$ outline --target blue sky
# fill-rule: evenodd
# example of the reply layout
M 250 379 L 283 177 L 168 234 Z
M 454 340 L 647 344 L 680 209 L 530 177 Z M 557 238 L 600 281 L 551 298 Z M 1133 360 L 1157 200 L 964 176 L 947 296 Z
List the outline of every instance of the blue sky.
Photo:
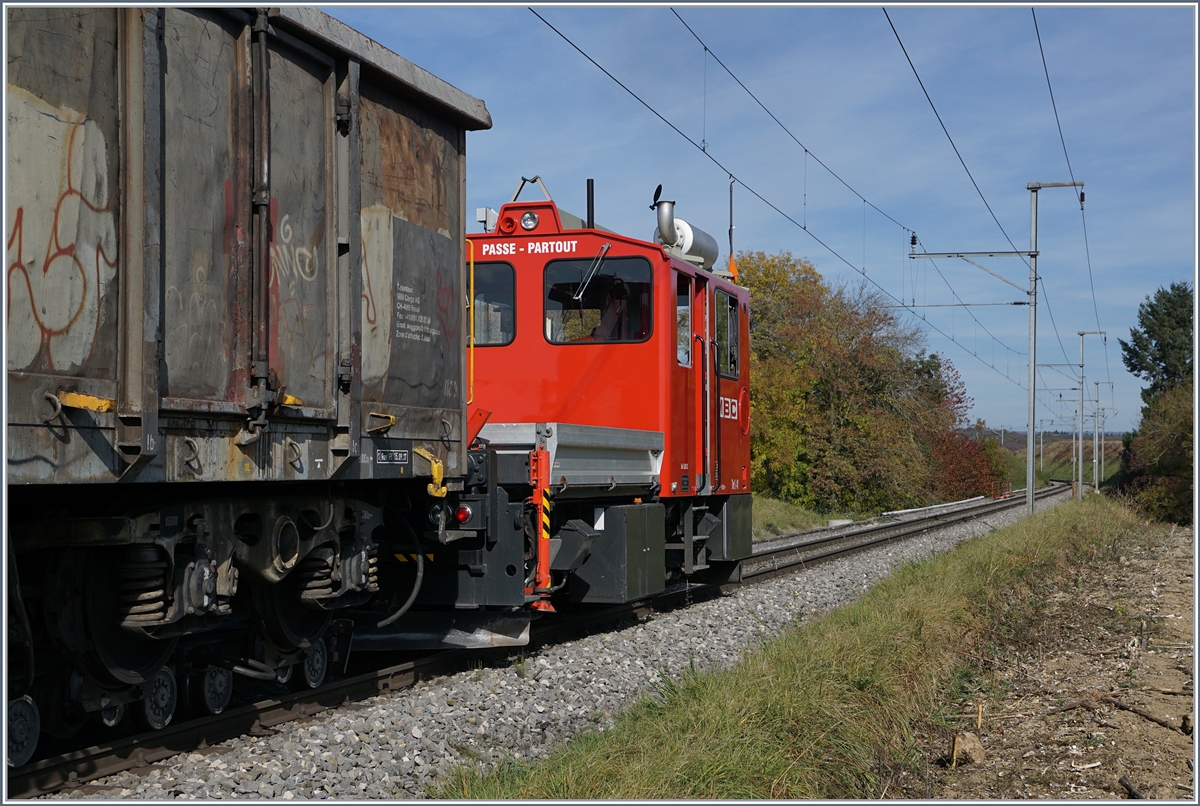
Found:
M 714 157 L 742 183 L 735 188 L 735 250 L 788 251 L 811 260 L 828 280 L 858 283 L 861 268 L 888 293 L 918 305 L 956 302 L 931 262 L 908 260 L 908 233 L 872 209 L 814 161 L 814 155 L 880 210 L 914 231 L 929 252 L 1011 250 L 944 135 L 880 7 L 675 7 L 710 50 L 709 55 L 667 6 L 599 7 L 538 6 L 538 13 Z M 1107 343 L 1088 335 L 1085 353 L 1088 397 L 1099 379 L 1110 432 L 1128 429 L 1138 422 L 1141 382 L 1123 369 L 1117 337 L 1127 339 L 1140 302 L 1162 284 L 1196 278 L 1196 14 L 1194 6 L 1037 7 L 1037 20 L 1074 176 L 1085 183 L 1093 300 L 1079 207 L 1072 189 L 1043 189 L 1039 204 L 1039 363 L 1078 363 L 1080 330 L 1106 330 Z M 586 178 L 596 179 L 596 221 L 619 232 L 649 238 L 655 223 L 648 205 L 659 182 L 681 217 L 713 234 L 727 256 L 729 176 L 583 57 L 524 6 L 482 7 L 331 7 L 326 11 L 487 104 L 495 126 L 467 136 L 467 210 L 506 203 L 522 176 L 540 175 L 561 208 L 584 214 Z M 1000 223 L 1019 251 L 1029 246 L 1029 183 L 1069 180 L 1029 7 L 888 6 L 888 12 L 954 142 Z M 928 323 L 927 349 L 952 359 L 975 402 L 972 416 L 1024 431 L 1026 362 L 1029 317 L 1025 307 L 923 308 Z M 959 259 L 934 263 L 963 302 L 1012 302 L 1026 296 Z M 1060 392 L 1075 404 L 1058 406 L 1059 391 L 1042 391 L 1038 417 L 1073 416 L 1079 392 Z M 981 261 L 1023 287 L 1029 269 L 1016 257 Z M 724 71 L 715 54 L 811 152 L 806 154 Z M 838 252 L 853 268 L 747 191 L 749 186 Z M 1038 386 L 1074 387 L 1075 381 L 1045 367 Z

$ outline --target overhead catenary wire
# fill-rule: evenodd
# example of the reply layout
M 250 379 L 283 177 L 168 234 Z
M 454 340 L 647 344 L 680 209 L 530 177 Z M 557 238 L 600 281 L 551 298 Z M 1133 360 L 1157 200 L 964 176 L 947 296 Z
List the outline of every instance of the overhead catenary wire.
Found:
M 804 219 L 801 227 L 806 229 L 807 187 L 807 159 L 811 152 L 778 118 L 711 49 L 708 45 L 682 17 L 676 9 L 672 8 L 672 12 L 681 23 L 702 47 L 706 60 L 709 54 L 791 139 L 804 150 L 805 158 L 804 183 Z M 846 182 L 813 153 L 812 158 L 863 202 L 863 260 L 861 273 L 865 274 L 866 266 L 866 210 L 868 205 L 893 222 L 907 233 L 914 231 L 882 211 Z M 957 293 L 937 266 L 933 264 L 939 275 L 960 305 L 926 305 L 921 307 L 966 307 Z M 999 340 L 971 313 L 977 327 L 982 327 L 993 340 Z M 1027 353 L 1015 350 L 1000 342 L 1008 351 L 1023 355 Z
M 1025 389 L 1023 384 L 997 369 L 933 323 L 899 299 L 806 227 L 789 215 L 728 169 L 707 150 L 702 147 L 610 72 L 534 9 L 529 7 L 530 12 L 575 50 L 655 116 L 701 153 L 730 178 L 740 184 L 757 199 L 808 235 L 831 254 L 847 266 L 861 275 L 888 298 L 898 303 L 921 321 L 1009 381 L 1020 388 Z
M 934 114 L 972 184 L 976 190 L 983 203 L 1014 252 L 1020 252 L 998 219 L 975 180 L 940 116 L 901 38 L 884 6 L 883 11 L 898 43 Z M 1066 350 L 1051 312 L 1051 323 L 1065 360 Z M 1024 256 L 1018 255 L 1024 264 L 1029 268 L 1029 262 Z M 1050 308 L 1047 296 L 1046 300 L 1048 312 Z M 1045 294 L 1045 287 L 1043 282 L 1042 287 Z
M 971 313 L 971 315 L 977 326 L 982 327 L 987 334 L 994 340 L 1011 352 L 1014 352 L 1020 355 L 1025 355 L 1026 353 L 1012 348 L 999 339 Z M 961 303 L 962 299 L 951 285 L 934 260 L 930 257 L 929 261 L 939 276 L 943 281 L 955 299 Z M 922 242 L 918 238 L 918 243 L 921 243 L 922 248 L 926 248 Z
M 806 158 L 810 156 L 833 177 L 867 205 L 907 232 L 912 230 L 876 206 L 850 185 L 806 147 L 779 119 L 732 71 L 708 46 L 673 7 L 672 12 L 703 48 L 706 54 L 711 56 L 730 76 L 791 139 L 804 150 Z
M 1055 100 L 1047 63 L 1036 17 L 1036 10 L 1031 8 L 1034 27 L 1056 124 L 1071 182 L 1075 181 Z M 1083 198 L 1078 187 L 1074 187 L 1080 209 L 1088 274 L 1097 331 L 1103 331 L 1099 318 L 1090 254 Z M 1107 338 L 1103 339 L 1107 380 L 1112 391 L 1107 342 Z
M 1037 23 L 1035 10 L 1031 8 L 1032 17 L 1050 98 L 1058 132 L 1071 182 L 1076 183 L 1069 157 L 1052 87 L 1042 41 Z M 1101 329 L 1090 260 L 1090 250 L 1087 245 L 1086 228 L 1086 221 L 1084 220 L 1085 251 L 1088 255 L 1087 259 L 1089 274 L 1089 280 L 1097 329 Z M 1081 209 L 1083 213 L 1083 201 L 1079 187 L 1073 187 Z
M 701 147 L 703 151 L 707 149 L 706 131 L 707 109 L 707 62 L 709 53 L 706 47 L 704 52 L 703 73 L 703 96 L 702 119 L 702 134 Z
M 1019 251 L 1005 230 L 990 206 L 970 171 L 940 116 L 901 39 L 885 8 L 882 8 L 884 13 L 901 49 L 941 127 L 970 180 L 991 216 L 1014 251 Z M 1028 260 L 1023 259 L 1028 267 Z
M 936 308 L 961 307 L 965 308 L 976 307 L 1019 306 L 1028 304 L 1020 300 L 1014 302 L 958 303 L 948 303 L 916 305 L 904 304 L 875 306 L 881 308 L 902 308 L 906 309 L 923 308 Z M 976 321 L 977 327 L 982 327 L 981 323 Z
M 1041 289 L 1041 299 L 1044 304 L 1049 317 L 1063 356 L 1066 361 L 1070 360 L 1067 356 L 1065 348 L 1058 330 L 1050 301 L 1049 295 L 1043 278 L 1039 274 L 1037 281 Z

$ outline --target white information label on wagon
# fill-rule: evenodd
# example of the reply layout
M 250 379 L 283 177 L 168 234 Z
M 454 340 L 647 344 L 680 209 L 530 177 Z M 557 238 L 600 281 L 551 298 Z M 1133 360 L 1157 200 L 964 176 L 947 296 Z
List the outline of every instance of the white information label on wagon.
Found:
M 376 463 L 381 464 L 402 464 L 407 465 L 410 461 L 408 450 L 389 449 L 391 450 L 379 449 L 376 452 Z

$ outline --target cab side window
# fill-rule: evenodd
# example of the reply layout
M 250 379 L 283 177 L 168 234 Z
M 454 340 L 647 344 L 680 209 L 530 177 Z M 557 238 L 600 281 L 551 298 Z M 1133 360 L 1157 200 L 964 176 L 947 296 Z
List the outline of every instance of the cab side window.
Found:
M 476 346 L 503 346 L 511 343 L 515 337 L 515 272 L 513 266 L 507 263 L 476 263 L 474 282 L 474 334 Z
M 716 357 L 718 374 L 723 377 L 735 379 L 739 377 L 740 370 L 739 366 L 740 310 L 736 297 L 723 291 L 716 291 L 716 336 L 717 344 Z
M 691 310 L 692 304 L 692 279 L 686 275 L 677 273 L 676 335 L 677 341 L 677 361 L 680 366 L 691 366 L 692 324 Z

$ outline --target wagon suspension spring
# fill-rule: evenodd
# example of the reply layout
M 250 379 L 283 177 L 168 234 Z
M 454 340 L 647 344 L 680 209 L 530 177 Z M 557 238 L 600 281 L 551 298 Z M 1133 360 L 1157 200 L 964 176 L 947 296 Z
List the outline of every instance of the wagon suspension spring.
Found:
M 290 577 L 300 589 L 300 599 L 309 600 L 327 598 L 334 594 L 334 553 L 332 548 L 324 547 L 315 550 L 305 557 L 292 573 Z
M 132 627 L 149 626 L 166 621 L 168 605 L 167 596 L 167 583 L 168 563 L 157 546 L 136 546 L 127 550 L 117 564 L 118 590 L 118 610 L 123 626 Z
M 372 544 L 369 549 L 368 560 L 368 590 L 372 592 L 378 592 L 379 588 L 378 567 L 378 547 Z

